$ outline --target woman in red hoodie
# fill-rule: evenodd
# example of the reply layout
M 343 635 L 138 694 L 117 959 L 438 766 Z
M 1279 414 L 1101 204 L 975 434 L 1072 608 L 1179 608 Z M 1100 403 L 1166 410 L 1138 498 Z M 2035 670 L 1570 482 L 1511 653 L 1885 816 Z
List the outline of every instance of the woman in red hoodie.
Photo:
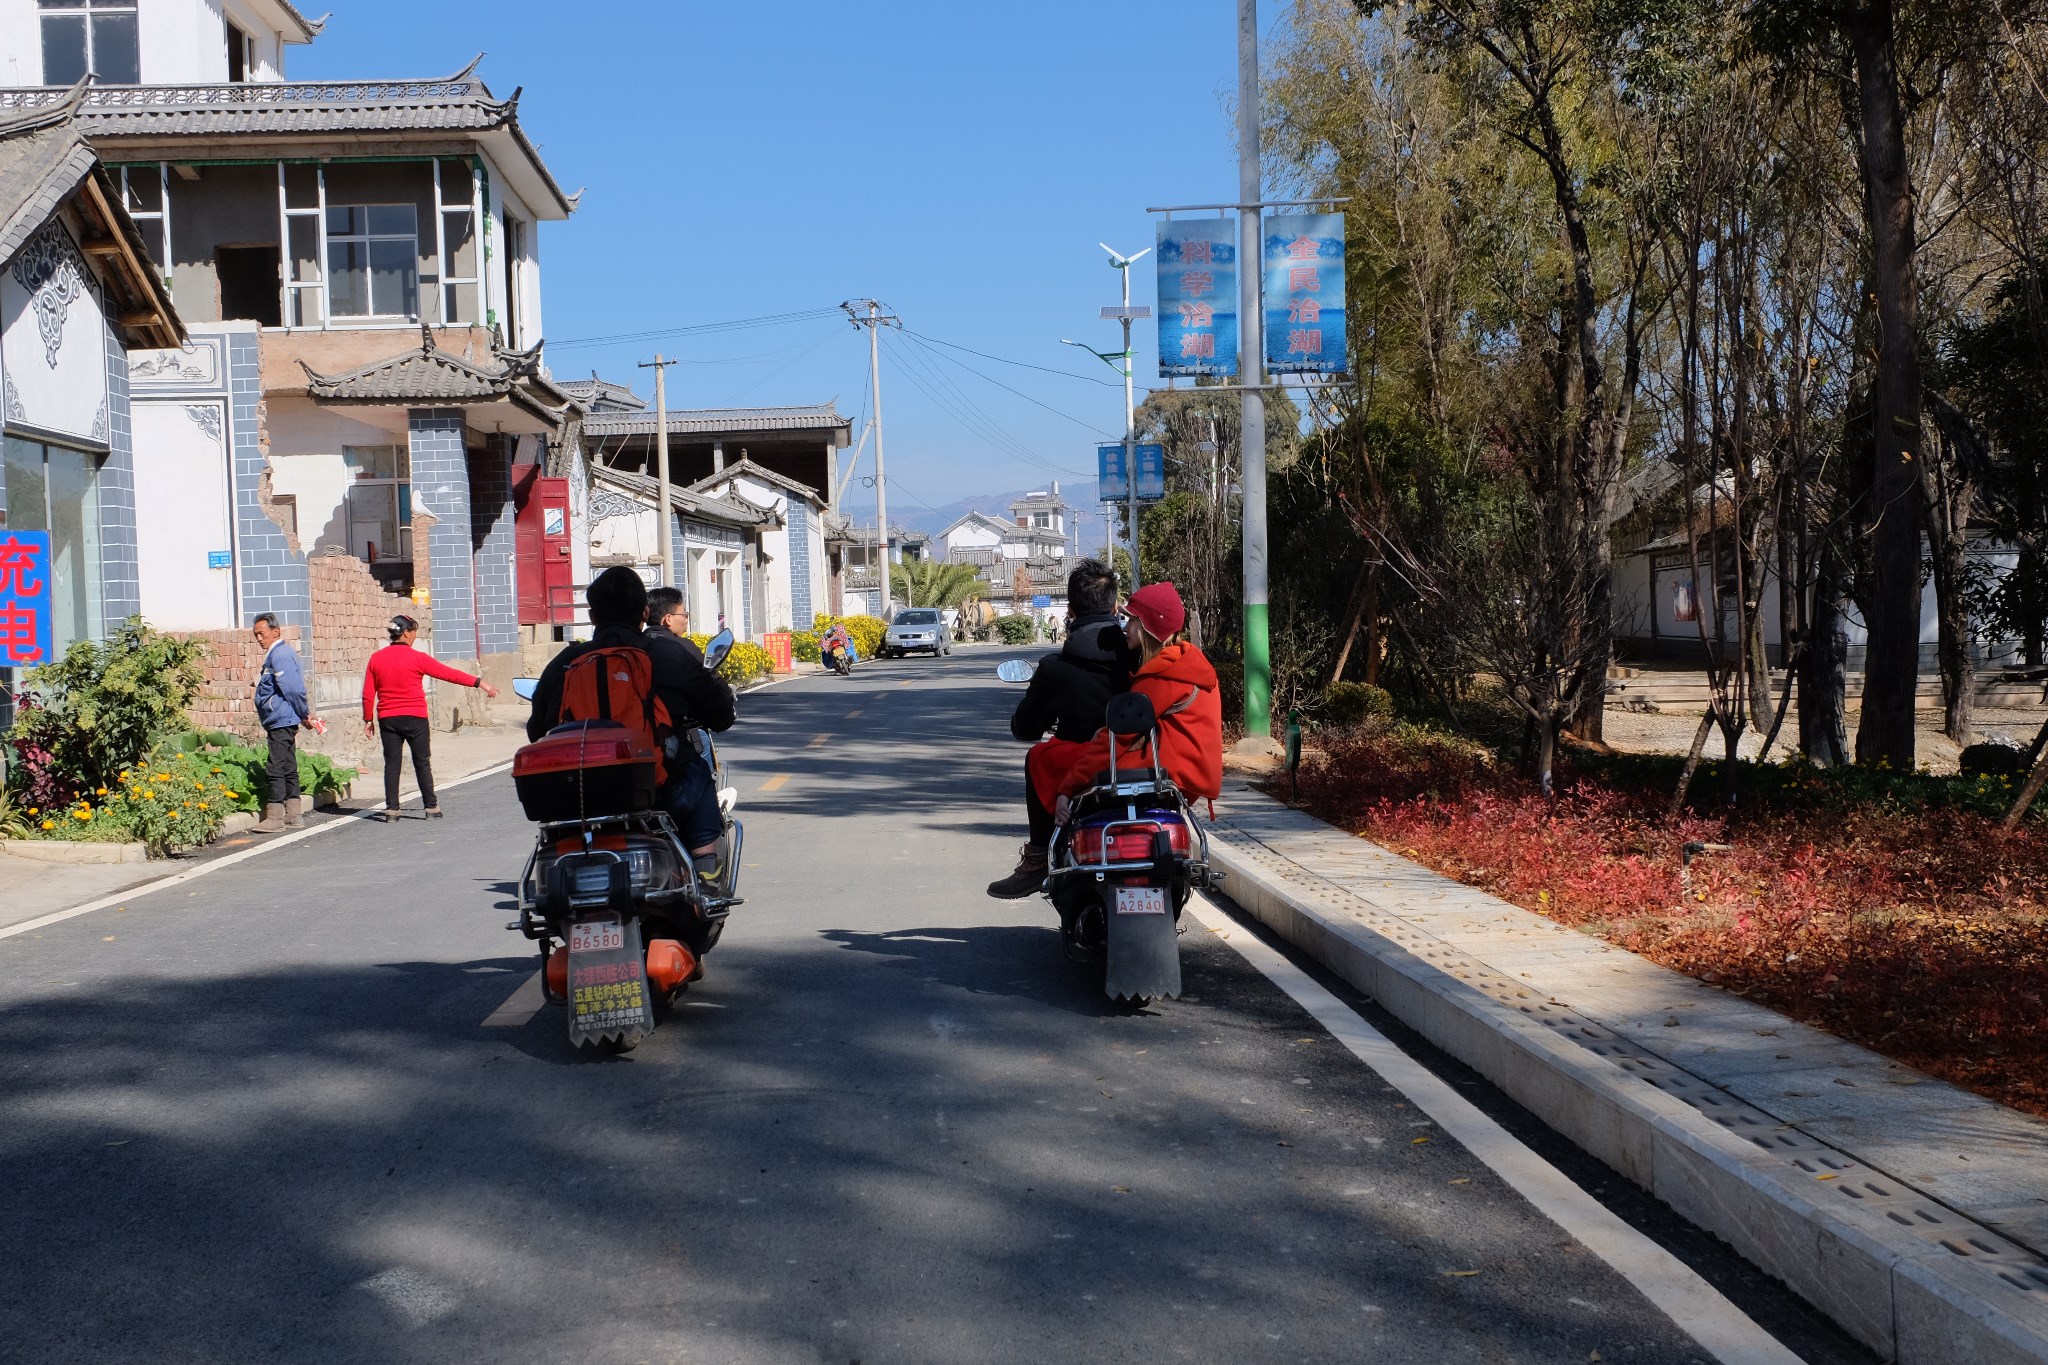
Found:
M 1222 768 L 1222 716 L 1217 674 L 1202 652 L 1182 636 L 1187 612 L 1173 584 L 1160 582 L 1136 590 L 1126 602 L 1126 639 L 1142 658 L 1129 690 L 1147 695 L 1157 712 L 1162 769 L 1186 797 L 1213 800 L 1220 795 Z M 1114 741 L 1106 729 L 1099 731 L 1073 765 L 1059 788 L 1064 802 L 1088 787 L 1109 766 L 1110 744 L 1119 742 L 1118 764 L 1151 765 L 1145 740 Z
M 445 665 L 413 647 L 418 627 L 412 617 L 394 615 L 387 627 L 392 643 L 373 653 L 366 667 L 362 700 L 365 735 L 381 734 L 385 766 L 384 778 L 385 804 L 382 817 L 387 823 L 399 819 L 400 763 L 404 748 L 409 746 L 426 818 L 442 817 L 432 782 L 428 710 L 422 678 L 427 676 L 482 690 L 486 697 L 496 697 L 498 689 L 472 675 Z

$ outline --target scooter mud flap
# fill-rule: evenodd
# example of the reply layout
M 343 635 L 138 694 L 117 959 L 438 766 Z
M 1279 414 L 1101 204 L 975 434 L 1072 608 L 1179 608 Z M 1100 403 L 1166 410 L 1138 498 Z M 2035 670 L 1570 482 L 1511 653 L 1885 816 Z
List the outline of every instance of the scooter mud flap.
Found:
M 1112 999 L 1178 997 L 1182 987 L 1177 933 L 1165 887 L 1104 886 L 1107 954 L 1105 990 Z
M 570 1041 L 576 1045 L 609 1038 L 627 1042 L 651 1032 L 654 1027 L 650 995 L 644 971 L 642 936 L 638 919 L 609 913 L 588 914 L 569 922 L 567 969 L 568 1023 Z

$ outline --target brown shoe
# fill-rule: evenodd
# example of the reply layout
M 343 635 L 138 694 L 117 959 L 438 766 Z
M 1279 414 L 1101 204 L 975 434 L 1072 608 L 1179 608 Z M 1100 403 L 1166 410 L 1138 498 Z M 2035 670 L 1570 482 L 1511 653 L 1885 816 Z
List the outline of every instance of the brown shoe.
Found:
M 284 806 L 284 828 L 288 830 L 296 830 L 304 828 L 303 809 L 304 798 L 295 797 L 288 800 Z
M 267 803 L 264 808 L 263 818 L 251 828 L 254 833 L 273 833 L 282 831 L 285 827 L 285 806 L 280 803 Z
M 1028 843 L 1022 847 L 1020 859 L 1015 869 L 1007 877 L 988 884 L 987 893 L 991 897 L 1008 900 L 1021 899 L 1037 893 L 1042 889 L 1047 874 L 1048 857 L 1046 848 Z

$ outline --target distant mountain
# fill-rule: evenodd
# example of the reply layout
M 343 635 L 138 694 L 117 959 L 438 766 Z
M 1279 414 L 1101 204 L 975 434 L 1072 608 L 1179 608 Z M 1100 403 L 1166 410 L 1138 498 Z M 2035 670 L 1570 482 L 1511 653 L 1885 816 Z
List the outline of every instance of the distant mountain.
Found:
M 889 512 L 892 525 L 936 536 L 971 511 L 978 511 L 1007 521 L 1011 503 L 1033 492 L 1046 490 L 1050 485 L 1043 483 L 1034 486 L 964 498 L 932 509 L 899 494 L 891 497 Z M 1095 480 L 1061 480 L 1060 495 L 1074 510 L 1069 515 L 1070 535 L 1078 519 L 1084 550 L 1098 548 L 1103 534 Z M 871 525 L 876 507 L 871 496 L 864 503 L 849 499 L 845 510 L 858 522 L 865 520 Z

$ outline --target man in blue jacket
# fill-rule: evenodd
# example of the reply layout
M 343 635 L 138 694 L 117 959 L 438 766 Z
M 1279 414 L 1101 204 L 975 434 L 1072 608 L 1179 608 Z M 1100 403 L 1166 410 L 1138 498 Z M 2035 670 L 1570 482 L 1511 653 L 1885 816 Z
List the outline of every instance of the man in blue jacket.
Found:
M 313 722 L 301 663 L 293 647 L 284 640 L 275 615 L 267 612 L 254 617 L 252 636 L 266 650 L 254 691 L 254 708 L 268 739 L 267 773 L 271 795 L 262 820 L 253 828 L 257 833 L 303 828 L 296 745 L 298 728 Z

